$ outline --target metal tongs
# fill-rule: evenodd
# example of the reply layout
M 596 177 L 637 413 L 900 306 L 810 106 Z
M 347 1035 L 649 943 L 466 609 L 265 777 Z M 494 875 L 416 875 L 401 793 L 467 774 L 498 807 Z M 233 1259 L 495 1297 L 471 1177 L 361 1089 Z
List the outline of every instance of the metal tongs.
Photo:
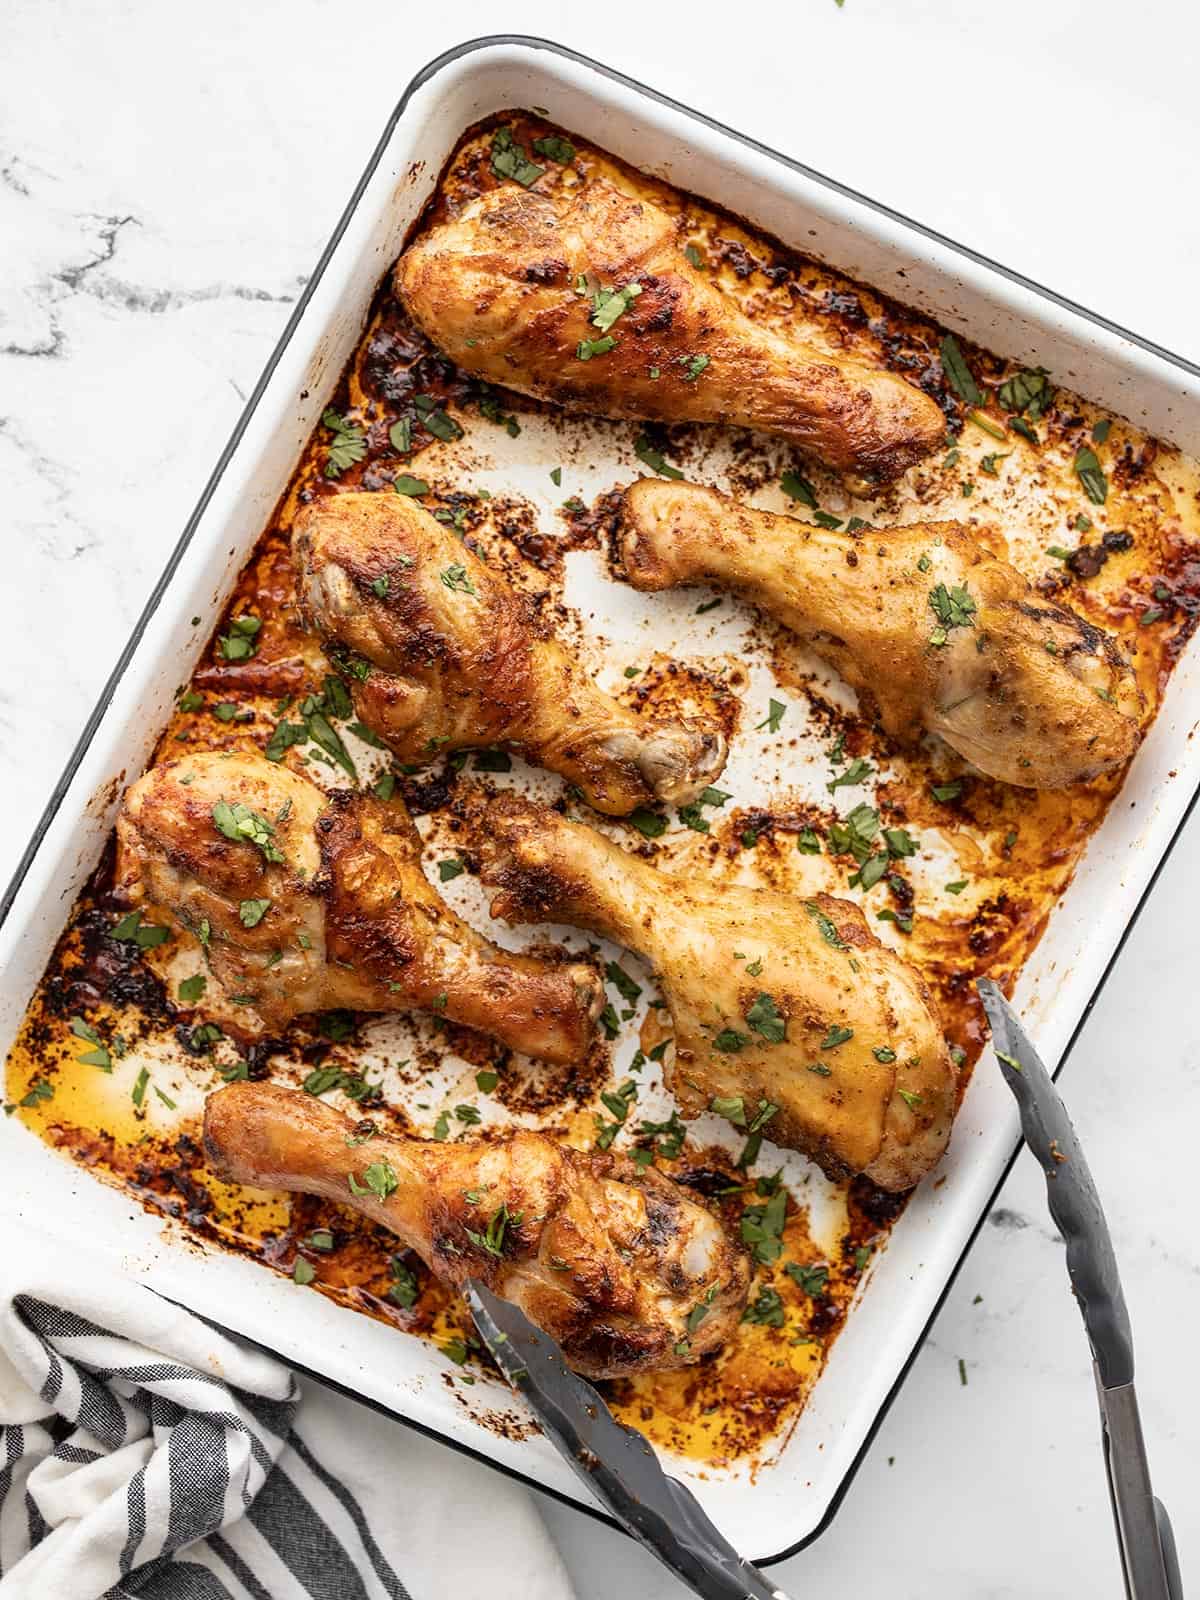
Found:
M 1130 1323 L 1111 1239 L 1094 1181 L 1061 1097 L 1013 1011 L 994 982 L 982 978 L 977 986 L 990 1025 L 995 1052 L 1005 1079 L 1017 1102 L 1025 1141 L 1044 1171 L 1050 1213 L 1065 1240 L 1068 1271 L 1090 1342 L 1101 1417 L 1103 1450 L 1128 1600 L 1182 1600 L 1183 1593 L 1173 1534 L 1166 1510 L 1153 1493 L 1134 1383 L 1134 1358 Z
M 534 1326 L 517 1306 L 495 1295 L 476 1279 L 469 1278 L 464 1292 L 481 1337 L 511 1386 L 523 1396 L 559 1453 L 622 1526 L 704 1600 L 787 1600 L 787 1596 L 733 1549 L 686 1487 L 665 1473 L 651 1445 L 641 1433 L 616 1421 L 596 1389 L 566 1366 L 562 1351 L 553 1338 Z

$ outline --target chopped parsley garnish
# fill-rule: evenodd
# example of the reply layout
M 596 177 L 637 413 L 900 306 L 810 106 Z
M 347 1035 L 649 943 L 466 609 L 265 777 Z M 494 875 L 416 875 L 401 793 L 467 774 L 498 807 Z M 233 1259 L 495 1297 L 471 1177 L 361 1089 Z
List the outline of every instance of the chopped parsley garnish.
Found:
M 348 1176 L 348 1184 L 351 1192 L 356 1195 L 373 1194 L 380 1200 L 385 1200 L 398 1186 L 399 1181 L 390 1164 L 385 1161 L 378 1161 L 370 1164 L 363 1173 L 363 1180 L 360 1184 L 352 1171 Z
M 379 1084 L 369 1083 L 361 1074 L 346 1071 L 336 1066 L 322 1066 L 311 1070 L 301 1085 L 304 1091 L 317 1098 L 335 1088 L 345 1093 L 348 1098 L 360 1103 L 375 1099 L 379 1090 Z
M 817 510 L 819 505 L 814 488 L 809 481 L 799 474 L 791 470 L 785 470 L 780 480 L 783 491 L 791 498 L 813 510 Z
M 863 758 L 855 758 L 843 772 L 834 775 L 827 783 L 827 788 L 831 793 L 842 786 L 858 786 L 874 773 L 874 769 L 868 761 Z
M 479 1234 L 469 1227 L 464 1230 L 471 1243 L 481 1250 L 486 1250 L 490 1256 L 502 1256 L 504 1252 L 504 1237 L 509 1226 L 517 1227 L 523 1215 L 523 1211 L 509 1211 L 505 1202 L 501 1202 L 491 1214 L 484 1233 Z
M 947 802 L 958 798 L 962 795 L 963 785 L 961 779 L 955 779 L 947 783 L 933 786 L 931 792 L 934 799 L 940 802 Z
M 967 419 L 995 439 L 1002 441 L 1006 439 L 1006 431 L 1004 427 L 994 422 L 984 414 L 977 410 L 973 409 L 967 412 Z M 983 458 L 994 460 L 995 456 Z M 991 472 L 990 467 L 983 470 Z
M 597 339 L 580 340 L 576 347 L 576 357 L 581 361 L 587 361 L 611 351 L 616 345 L 617 341 L 615 337 L 609 334 Z
M 391 1256 L 389 1263 L 389 1269 L 392 1281 L 387 1292 L 387 1297 L 405 1309 L 411 1309 L 420 1295 L 420 1284 L 415 1272 L 397 1256 Z
M 746 1128 L 746 1119 L 744 1098 L 740 1096 L 729 1097 L 715 1096 L 709 1101 L 709 1109 L 715 1114 L 728 1120 L 736 1126 L 742 1128 Z
M 478 599 L 478 594 L 465 567 L 460 563 L 454 563 L 439 574 L 442 582 L 450 591 L 465 593 Z
M 473 765 L 475 770 L 483 772 L 497 773 L 508 772 L 512 770 L 512 761 L 508 753 L 501 750 L 483 750 L 475 753 Z
M 756 725 L 755 731 L 759 731 L 765 728 L 770 733 L 776 733 L 779 729 L 787 709 L 786 704 L 770 698 L 769 703 L 768 715 L 760 724 Z
M 147 1088 L 150 1081 L 149 1070 L 143 1066 L 140 1070 L 131 1092 L 131 1098 L 134 1106 L 140 1109 L 143 1105 Z
M 279 722 L 274 729 L 264 752 L 267 759 L 277 762 L 282 760 L 285 751 L 295 745 L 305 743 L 309 736 L 306 724 L 285 720 Z
M 464 430 L 443 409 L 439 408 L 434 398 L 426 394 L 419 394 L 414 397 L 413 403 L 418 419 L 427 432 L 444 442 L 451 442 L 461 437 Z
M 782 1235 L 786 1217 L 787 1193 L 781 1186 L 763 1206 L 752 1206 L 745 1209 L 741 1218 L 740 1231 L 742 1242 L 751 1247 L 752 1254 L 760 1264 L 770 1265 L 778 1259 L 782 1251 Z
M 682 480 L 684 476 L 683 472 L 666 461 L 660 450 L 655 447 L 647 435 L 641 433 L 635 441 L 634 450 L 635 456 L 656 475 L 673 480 Z
M 1088 497 L 1093 503 L 1101 505 L 1106 502 L 1108 491 L 1108 482 L 1095 452 L 1088 446 L 1084 446 L 1077 452 L 1074 462 L 1074 470 Z
M 1024 414 L 1032 422 L 1036 421 L 1049 409 L 1054 397 L 1047 373 L 1041 368 L 1032 370 L 1023 370 L 1003 383 L 997 391 L 999 402 L 1010 413 Z
M 465 864 L 458 858 L 446 858 L 438 862 L 438 873 L 440 882 L 447 882 L 456 878 L 466 871 Z
M 777 1291 L 769 1287 L 763 1287 L 754 1300 L 748 1304 L 740 1320 L 745 1323 L 781 1328 L 785 1325 L 785 1310 L 781 1299 Z
M 797 836 L 797 849 L 800 853 L 811 854 L 821 854 L 820 838 L 812 827 L 804 826 Z
M 282 863 L 285 858 L 274 842 L 275 828 L 264 817 L 241 802 L 229 803 L 220 799 L 212 809 L 213 824 L 223 836 L 235 842 L 249 842 L 256 846 L 268 862 Z
M 836 1024 L 831 1024 L 825 1037 L 821 1043 L 820 1048 L 824 1050 L 836 1048 L 853 1038 L 853 1030 Z
M 273 902 L 268 898 L 242 900 L 239 904 L 239 918 L 244 928 L 255 928 L 263 919 Z
M 786 1018 L 779 1010 L 773 996 L 760 992 L 744 1017 L 749 1026 L 769 1043 L 776 1044 L 783 1042 L 786 1038 Z
M 977 605 L 965 584 L 949 588 L 942 582 L 929 592 L 929 604 L 939 622 L 930 636 L 930 644 L 942 647 L 947 641 L 948 631 L 956 627 L 973 627 Z
M 642 994 L 642 986 L 629 976 L 618 963 L 608 962 L 605 968 L 606 980 L 612 984 L 629 1004 L 633 1004 Z
M 901 1088 L 897 1091 L 910 1109 L 914 1109 L 922 1103 L 922 1096 L 918 1093 Z
M 940 343 L 940 351 L 943 370 L 948 382 L 960 399 L 969 406 L 976 407 L 984 405 L 984 397 L 967 365 L 956 340 L 952 334 L 945 334 Z
M 690 241 L 684 248 L 684 254 L 690 265 L 699 270 L 706 270 L 703 259 L 697 246 Z
M 293 1280 L 298 1284 L 304 1286 L 312 1283 L 316 1277 L 316 1272 L 312 1264 L 302 1257 L 297 1257 L 294 1262 L 293 1273 Z
M 80 1016 L 74 1016 L 71 1020 L 71 1034 L 95 1047 L 76 1058 L 79 1063 L 94 1066 L 105 1072 L 112 1072 L 112 1057 L 110 1051 L 104 1045 L 97 1031 Z
M 528 188 L 541 177 L 545 169 L 533 162 L 522 146 L 515 141 L 511 127 L 507 125 L 497 129 L 493 136 L 491 147 L 491 169 L 497 177 L 511 179 Z
M 53 1099 L 55 1092 L 54 1086 L 42 1078 L 35 1078 L 30 1083 L 28 1090 L 18 1103 L 22 1108 L 31 1108 L 39 1103 Z M 135 1103 L 140 1105 L 140 1099 L 135 1099 Z M 143 1072 L 148 1079 L 148 1075 L 143 1068 Z
M 569 165 L 575 161 L 576 150 L 571 140 L 555 135 L 548 135 L 532 141 L 532 147 L 536 152 L 561 165 Z
M 805 902 L 805 909 L 816 923 L 822 937 L 831 947 L 844 951 L 848 949 L 832 920 L 819 907 L 815 902 Z
M 517 438 L 521 432 L 520 424 L 514 416 L 503 411 L 499 402 L 493 395 L 485 393 L 479 400 L 480 413 L 489 421 L 503 426 L 510 437 Z M 461 525 L 456 516 L 455 527 L 461 527 Z
M 884 836 L 889 855 L 893 858 L 903 858 L 915 855 L 919 847 L 918 841 L 913 840 L 906 830 L 902 828 L 884 829 Z
M 150 949 L 162 944 L 170 937 L 169 929 L 164 926 L 142 923 L 141 912 L 135 910 L 118 921 L 110 931 L 110 937 L 120 942 L 135 943 L 139 949 Z
M 218 637 L 219 652 L 224 659 L 231 662 L 248 659 L 254 655 L 258 646 L 258 635 L 262 627 L 261 618 L 244 614 L 232 619 L 229 626 L 229 633 Z
M 876 810 L 865 803 L 859 803 L 844 820 L 832 823 L 829 828 L 829 846 L 833 854 L 850 853 L 861 867 L 871 854 L 872 844 L 880 828 Z
M 610 1040 L 616 1039 L 620 1032 L 620 1021 L 612 1004 L 608 1002 L 598 1016 L 598 1020 L 606 1036 Z
M 665 832 L 667 825 L 667 818 L 644 807 L 638 807 L 629 816 L 628 821 L 647 838 L 658 838 Z
M 985 455 L 980 460 L 980 470 L 987 475 L 998 476 L 998 463 L 1007 458 L 1009 452 L 997 453 L 993 452 Z
M 593 295 L 590 322 L 603 333 L 607 333 L 643 291 L 641 283 L 633 282 L 620 289 L 597 288 Z
M 417 497 L 424 496 L 430 492 L 430 486 L 425 480 L 406 473 L 396 475 L 393 481 L 393 488 L 396 493 L 404 496 Z
M 704 806 L 721 807 L 730 799 L 731 794 L 708 785 L 693 802 L 680 808 L 678 812 L 679 821 L 694 831 L 705 833 L 710 832 L 710 822 L 701 814 Z
M 333 442 L 327 447 L 325 476 L 332 479 L 340 476 L 343 471 L 363 460 L 367 453 L 366 435 L 363 429 L 351 423 L 330 408 L 323 413 L 322 424 L 334 434 Z
M 891 1064 L 895 1062 L 897 1058 L 896 1052 L 888 1046 L 874 1048 L 872 1052 L 876 1060 L 883 1064 Z
M 620 1127 L 625 1123 L 631 1104 L 637 1100 L 637 1087 L 632 1079 L 625 1079 L 616 1090 L 605 1090 L 600 1097 L 602 1103 L 616 1120 L 610 1123 L 596 1113 L 594 1117 L 597 1133 L 597 1146 L 602 1149 L 608 1149 Z
M 684 368 L 684 380 L 690 382 L 696 381 L 709 365 L 711 358 L 705 354 L 696 354 L 689 356 L 683 356 L 679 358 L 678 364 Z
M 720 1053 L 729 1054 L 740 1052 L 749 1041 L 749 1036 L 731 1028 L 725 1028 L 716 1034 L 712 1042 L 713 1048 Z
M 876 912 L 877 920 L 894 923 L 904 934 L 911 934 L 913 930 L 913 917 L 911 912 L 896 912 L 889 908 L 886 908 Z
M 827 1265 L 819 1264 L 802 1264 L 790 1262 L 785 1265 L 784 1270 L 803 1292 L 812 1298 L 819 1298 L 825 1294 L 829 1276 L 829 1269 Z
M 675 1111 L 663 1122 L 644 1121 L 639 1124 L 637 1132 L 639 1140 L 643 1142 L 642 1150 L 633 1152 L 633 1158 L 636 1162 L 642 1157 L 642 1164 L 646 1164 L 656 1155 L 664 1159 L 677 1159 L 681 1152 L 686 1138 L 686 1128 Z

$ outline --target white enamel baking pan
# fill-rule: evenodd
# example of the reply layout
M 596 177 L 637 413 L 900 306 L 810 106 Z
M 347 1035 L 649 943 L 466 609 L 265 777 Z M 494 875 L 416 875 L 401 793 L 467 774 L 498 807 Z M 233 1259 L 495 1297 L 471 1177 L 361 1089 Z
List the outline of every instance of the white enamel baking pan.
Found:
M 429 65 L 407 89 L 111 677 L 0 908 L 0 1049 L 6 1051 L 74 899 L 110 833 L 122 785 L 141 770 L 248 552 L 262 530 L 361 328 L 372 295 L 464 128 L 500 108 L 539 106 L 556 122 L 949 324 L 994 351 L 1051 369 L 1057 381 L 1193 453 L 1200 453 L 1200 370 L 770 150 L 570 52 L 538 40 L 501 38 L 466 44 Z M 60 1234 L 158 1290 L 414 1425 L 591 1510 L 571 1474 L 540 1437 L 512 1438 L 486 1426 L 487 1411 L 514 1413 L 512 1396 L 486 1379 L 468 1391 L 447 1381 L 447 1364 L 433 1347 L 353 1313 L 246 1260 L 203 1248 L 46 1147 L 14 1118 L 0 1118 L 0 1213 Z M 875 1266 L 803 1417 L 777 1458 L 756 1472 L 702 1475 L 673 1463 L 726 1534 L 750 1557 L 773 1560 L 815 1537 L 832 1515 L 983 1219 L 1017 1146 L 1013 1104 L 986 1055 L 974 1074 L 944 1168 L 916 1194 Z M 1063 1060 L 1192 804 L 1200 781 L 1200 741 L 1187 738 L 1200 715 L 1200 652 L 1194 644 L 1177 669 L 1158 720 L 1021 981 L 1016 999 L 1051 1066 Z

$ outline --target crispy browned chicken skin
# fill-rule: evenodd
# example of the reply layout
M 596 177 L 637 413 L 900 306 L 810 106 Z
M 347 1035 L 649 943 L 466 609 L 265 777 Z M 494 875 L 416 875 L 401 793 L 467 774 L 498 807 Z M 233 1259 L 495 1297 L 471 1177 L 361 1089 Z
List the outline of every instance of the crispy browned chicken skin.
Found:
M 296 520 L 293 544 L 305 616 L 324 638 L 370 662 L 369 675 L 349 680 L 357 714 L 407 763 L 426 763 L 454 750 L 504 745 L 565 776 L 600 811 L 621 815 L 656 799 L 677 805 L 693 798 L 721 772 L 727 744 L 720 730 L 644 720 L 606 694 L 539 622 L 533 602 L 488 568 L 452 532 L 408 498 L 381 492 L 341 494 L 308 507 Z
M 421 841 L 402 803 L 341 791 L 329 796 L 287 768 L 256 756 L 203 753 L 153 767 L 127 792 L 118 824 L 118 884 L 132 904 L 142 900 L 161 907 L 203 940 L 214 972 L 228 993 L 254 997 L 241 1013 L 243 1028 L 280 1028 L 298 1014 L 342 1007 L 368 1011 L 429 1010 L 492 1035 L 515 1049 L 555 1062 L 577 1062 L 589 1047 L 604 998 L 599 975 L 587 964 L 511 954 L 482 939 L 440 899 L 421 872 Z M 223 819 L 240 818 L 247 836 L 231 839 L 218 828 L 214 812 L 224 806 Z
M 457 1288 L 473 1275 L 510 1300 L 559 1342 L 573 1368 L 596 1379 L 684 1365 L 721 1346 L 734 1332 L 745 1303 L 749 1275 L 745 1256 L 732 1245 L 717 1219 L 684 1189 L 653 1170 L 601 1152 L 582 1154 L 536 1131 L 519 1131 L 493 1141 L 439 1143 L 374 1135 L 348 1145 L 356 1124 L 308 1095 L 272 1084 L 235 1083 L 208 1098 L 204 1138 L 208 1158 L 220 1173 L 238 1183 L 314 1193 L 338 1202 L 389 1228 L 444 1281 Z M 699 1306 L 707 1309 L 689 1329 L 689 1314 Z M 375 1190 L 367 1187 L 366 1172 L 374 1166 Z
M 665 1075 L 686 1116 L 695 1116 L 718 1099 L 747 1127 L 770 1105 L 779 1108 L 764 1125 L 767 1138 L 810 1155 L 831 1177 L 862 1173 L 884 1189 L 907 1190 L 935 1164 L 947 1143 L 956 1102 L 956 1075 L 927 988 L 918 973 L 876 939 L 857 906 L 822 894 L 805 901 L 788 894 L 667 876 L 586 826 L 515 796 L 501 796 L 487 808 L 491 852 L 482 877 L 499 889 L 491 911 L 511 921 L 559 920 L 598 932 L 640 952 L 655 967 L 673 1018 L 675 1056 Z
M 987 775 L 1021 786 L 1055 789 L 1086 781 L 1129 760 L 1138 746 L 1141 697 L 1129 665 L 1110 636 L 1068 609 L 1043 599 L 992 547 L 1005 548 L 999 534 L 946 521 L 845 533 L 755 509 L 700 486 L 642 479 L 625 493 L 621 550 L 631 583 L 644 591 L 705 582 L 743 595 L 802 637 L 858 691 L 874 700 L 886 732 L 909 743 L 932 731 Z
M 946 430 L 942 413 L 931 399 L 895 375 L 865 367 L 760 327 L 684 256 L 680 220 L 598 179 L 551 195 L 506 186 L 479 197 L 454 218 L 421 234 L 399 259 L 395 286 L 419 326 L 461 368 L 514 390 L 605 416 L 745 425 L 783 437 L 834 468 L 875 483 L 893 479 L 938 446 Z M 607 334 L 591 319 L 596 291 L 624 290 L 633 284 L 641 290 Z M 613 338 L 616 346 L 580 359 L 580 345 Z

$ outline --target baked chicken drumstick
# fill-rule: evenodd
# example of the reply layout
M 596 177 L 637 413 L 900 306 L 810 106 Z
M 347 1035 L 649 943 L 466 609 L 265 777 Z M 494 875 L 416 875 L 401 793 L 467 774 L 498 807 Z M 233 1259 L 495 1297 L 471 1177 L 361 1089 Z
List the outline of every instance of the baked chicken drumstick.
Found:
M 950 522 L 922 523 L 852 534 L 757 510 L 700 486 L 642 479 L 625 492 L 621 543 L 624 565 L 634 587 L 646 591 L 707 582 L 747 597 L 804 639 L 856 689 L 874 699 L 885 731 L 898 739 L 915 742 L 925 730 L 937 734 L 983 773 L 1006 782 L 1037 789 L 1057 789 L 1084 782 L 1129 760 L 1138 745 L 1141 696 L 1130 667 L 1111 637 L 1073 612 L 1041 597 L 1019 572 L 994 552 L 995 536 Z
M 571 1366 L 590 1377 L 605 1378 L 686 1365 L 724 1343 L 734 1332 L 745 1304 L 749 1267 L 713 1215 L 687 1192 L 652 1169 L 600 1152 L 581 1154 L 540 1133 L 521 1130 L 496 1140 L 439 1143 L 374 1134 L 361 1140 L 350 1120 L 301 1092 L 266 1083 L 233 1083 L 207 1099 L 204 1139 L 207 1155 L 218 1172 L 238 1183 L 318 1194 L 350 1207 L 394 1232 L 441 1279 L 457 1288 L 472 1274 L 515 1303 L 562 1345 Z
M 429 1010 L 492 1035 L 514 1049 L 554 1062 L 573 1063 L 586 1054 L 604 998 L 599 976 L 589 965 L 508 953 L 481 938 L 440 899 L 422 874 L 420 837 L 401 803 L 343 791 L 328 795 L 286 768 L 256 756 L 203 753 L 152 767 L 126 794 L 118 824 L 117 884 L 130 902 L 160 906 L 201 939 L 214 972 L 229 993 L 251 997 L 242 1013 L 244 1029 L 279 1028 L 299 1014 L 341 1007 L 368 1011 Z
M 867 482 L 889 482 L 938 446 L 946 423 L 935 401 L 897 376 L 854 363 L 759 326 L 686 258 L 679 219 L 598 179 L 552 196 L 505 186 L 473 200 L 454 218 L 420 235 L 397 262 L 395 288 L 420 328 L 463 369 L 513 390 L 605 416 L 742 425 L 781 436 L 831 466 Z
M 489 851 L 483 879 L 498 889 L 491 911 L 512 922 L 562 921 L 600 933 L 639 952 L 655 967 L 673 1019 L 675 1054 L 666 1076 L 685 1116 L 713 1108 L 746 1126 L 757 1119 L 774 1143 L 804 1151 L 832 1176 L 862 1173 L 885 1190 L 906 1190 L 936 1163 L 948 1139 L 956 1098 L 956 1075 L 926 987 L 917 973 L 875 938 L 857 906 L 822 894 L 805 901 L 792 895 L 667 876 L 586 826 L 517 797 L 504 795 L 488 807 Z
M 604 812 L 621 815 L 656 799 L 677 805 L 693 798 L 721 772 L 727 750 L 723 733 L 682 724 L 645 721 L 599 689 L 590 676 L 538 622 L 532 601 L 518 593 L 439 522 L 407 497 L 378 493 L 344 493 L 308 507 L 296 520 L 293 545 L 306 619 L 324 638 L 366 660 L 371 670 L 350 682 L 357 714 L 405 762 L 425 763 L 454 750 L 505 744 L 575 783 L 592 805 Z

